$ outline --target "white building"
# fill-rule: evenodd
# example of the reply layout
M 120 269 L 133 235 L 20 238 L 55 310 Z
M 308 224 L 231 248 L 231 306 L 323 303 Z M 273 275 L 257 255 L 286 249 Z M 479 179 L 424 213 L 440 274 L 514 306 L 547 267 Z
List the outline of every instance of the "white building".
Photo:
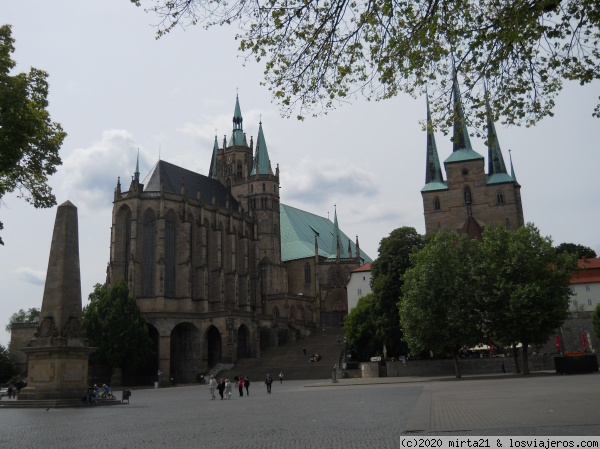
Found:
M 358 299 L 371 292 L 371 261 L 350 272 L 350 278 L 347 285 L 348 313 L 357 305 Z
M 594 311 L 597 306 L 600 302 L 600 258 L 581 258 L 578 263 L 578 268 L 572 276 L 570 282 L 572 294 L 571 299 L 570 310 L 575 311 Z

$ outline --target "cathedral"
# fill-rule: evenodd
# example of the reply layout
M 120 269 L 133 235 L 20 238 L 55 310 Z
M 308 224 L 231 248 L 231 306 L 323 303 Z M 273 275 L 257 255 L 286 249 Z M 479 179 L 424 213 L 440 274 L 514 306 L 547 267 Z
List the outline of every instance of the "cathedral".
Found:
M 262 349 L 283 344 L 310 333 L 319 328 L 340 326 L 347 311 L 346 285 L 351 271 L 371 260 L 359 247 L 358 236 L 353 241 L 340 230 L 336 210 L 333 221 L 281 203 L 279 193 L 279 166 L 272 167 L 261 121 L 255 142 L 245 134 L 239 100 L 236 96 L 232 133 L 220 145 L 216 136 L 208 176 L 159 160 L 142 181 L 139 171 L 139 160 L 128 190 L 124 190 L 119 179 L 114 194 L 111 234 L 110 261 L 107 270 L 108 285 L 123 280 L 127 283 L 148 323 L 157 358 L 148 373 L 162 372 L 164 379 L 174 378 L 179 382 L 193 382 L 198 374 L 220 363 L 233 363 L 239 358 L 259 357 Z
M 487 103 L 487 127 L 488 169 L 486 174 L 484 157 L 472 149 L 457 84 L 455 81 L 453 88 L 454 108 L 453 153 L 443 162 L 447 178 L 444 180 L 431 123 L 429 104 L 427 104 L 427 151 L 425 185 L 421 190 L 425 221 L 426 234 L 434 233 L 441 229 L 467 234 L 473 238 L 481 239 L 481 235 L 486 226 L 504 225 L 506 229 L 515 229 L 524 225 L 524 221 L 520 190 L 521 186 L 517 182 L 511 159 L 509 174 L 503 157 L 489 105 Z

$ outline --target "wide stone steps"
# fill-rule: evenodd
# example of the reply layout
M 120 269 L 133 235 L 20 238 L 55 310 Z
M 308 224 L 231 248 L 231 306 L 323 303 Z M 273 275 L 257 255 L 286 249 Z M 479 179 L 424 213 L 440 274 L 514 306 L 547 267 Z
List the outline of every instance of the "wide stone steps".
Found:
M 220 371 L 215 377 L 232 379 L 236 376 L 248 376 L 252 383 L 257 382 L 262 383 L 268 373 L 277 383 L 279 373 L 283 372 L 284 380 L 296 380 L 325 379 L 331 377 L 334 365 L 338 364 L 343 347 L 343 330 L 339 328 L 331 328 L 317 331 L 311 335 L 279 347 L 265 349 L 259 358 L 239 359 L 233 368 Z M 317 362 L 309 362 L 309 356 L 315 353 L 321 354 L 321 360 Z M 306 348 L 306 355 L 303 354 L 303 348 Z

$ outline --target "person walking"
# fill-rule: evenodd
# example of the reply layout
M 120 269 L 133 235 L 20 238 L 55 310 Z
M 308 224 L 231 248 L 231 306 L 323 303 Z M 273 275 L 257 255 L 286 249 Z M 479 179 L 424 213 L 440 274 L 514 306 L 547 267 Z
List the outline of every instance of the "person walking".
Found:
M 265 383 L 267 387 L 267 391 L 270 395 L 271 391 L 271 386 L 273 382 L 273 380 L 269 373 L 267 376 L 265 382 Z
M 209 383 L 209 389 L 211 397 L 211 400 L 214 400 L 216 398 L 215 395 L 215 390 L 217 386 L 217 382 L 215 378 L 211 375 Z
M 223 380 L 223 378 L 221 378 L 217 388 L 222 401 L 224 397 L 224 392 L 226 389 L 226 381 Z
M 283 379 L 283 372 L 280 372 L 279 375 L 280 383 L 282 383 Z
M 240 397 L 243 397 L 244 379 L 240 376 L 238 380 L 238 388 Z
M 225 395 L 227 399 L 231 399 L 231 393 L 232 389 L 231 382 L 228 380 L 230 379 L 226 379 L 224 384 L 225 394 Z
M 250 382 L 248 377 L 246 376 L 244 379 L 244 386 L 246 390 L 246 395 L 249 396 L 249 390 Z

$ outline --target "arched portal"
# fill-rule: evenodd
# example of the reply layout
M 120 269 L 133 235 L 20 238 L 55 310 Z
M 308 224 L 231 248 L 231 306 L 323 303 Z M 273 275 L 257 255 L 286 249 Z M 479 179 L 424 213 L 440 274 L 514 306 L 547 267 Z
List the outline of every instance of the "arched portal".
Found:
M 205 343 L 204 348 L 205 346 L 206 351 L 205 353 L 209 368 L 212 367 L 221 361 L 222 353 L 222 344 L 220 331 L 216 327 L 211 325 L 206 332 Z
M 250 333 L 248 328 L 246 325 L 242 324 L 239 328 L 237 332 L 237 359 L 246 358 L 251 357 L 251 352 L 249 344 L 250 342 Z
M 194 382 L 200 362 L 200 340 L 198 331 L 196 327 L 189 323 L 180 323 L 175 327 L 171 333 L 170 344 L 170 373 L 174 383 L 189 383 Z

